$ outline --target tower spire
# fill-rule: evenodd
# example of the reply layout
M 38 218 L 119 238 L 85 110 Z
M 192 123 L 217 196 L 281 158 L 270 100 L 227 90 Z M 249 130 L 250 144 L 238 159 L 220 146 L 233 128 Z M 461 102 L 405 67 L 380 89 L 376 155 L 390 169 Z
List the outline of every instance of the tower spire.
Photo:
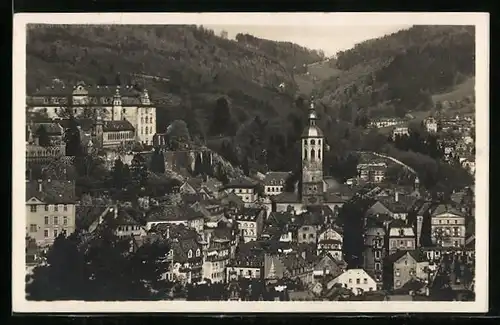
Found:
M 312 96 L 310 102 L 308 118 L 310 127 L 311 126 L 315 126 L 316 125 L 317 115 L 315 110 L 314 99 Z

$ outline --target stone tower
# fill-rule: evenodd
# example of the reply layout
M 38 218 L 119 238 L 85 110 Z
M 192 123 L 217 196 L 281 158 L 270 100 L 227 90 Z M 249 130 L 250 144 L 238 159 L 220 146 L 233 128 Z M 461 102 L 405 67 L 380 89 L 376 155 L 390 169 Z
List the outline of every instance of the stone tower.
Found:
M 120 88 L 121 87 L 117 86 L 116 91 L 113 97 L 112 117 L 110 118 L 113 120 L 122 120 L 123 118 L 123 114 L 122 101 L 120 92 Z
M 301 195 L 303 204 L 308 205 L 314 205 L 321 204 L 323 199 L 323 191 L 324 187 L 323 182 L 323 153 L 324 138 L 323 133 L 316 123 L 318 119 L 317 115 L 314 109 L 314 104 L 311 103 L 308 116 L 308 125 L 303 132 L 301 138 L 302 164 L 302 180 Z

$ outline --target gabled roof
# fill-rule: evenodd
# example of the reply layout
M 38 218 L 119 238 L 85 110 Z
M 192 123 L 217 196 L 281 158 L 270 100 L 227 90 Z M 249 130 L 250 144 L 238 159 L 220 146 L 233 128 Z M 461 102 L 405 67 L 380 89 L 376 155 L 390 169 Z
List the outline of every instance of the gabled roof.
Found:
M 152 221 L 172 221 L 191 220 L 197 218 L 203 218 L 203 213 L 196 211 L 189 207 L 183 207 L 175 205 L 166 205 L 152 208 L 147 214 L 147 220 L 151 222 Z
M 46 204 L 72 204 L 76 203 L 75 187 L 75 183 L 73 181 L 53 180 L 43 180 L 38 181 L 26 181 L 26 202 L 33 198 L 35 198 Z
M 338 194 L 333 192 L 326 192 L 325 191 L 324 196 L 325 203 L 345 203 L 347 200 L 345 198 Z
M 37 132 L 40 128 L 44 128 L 48 135 L 63 135 L 64 133 L 64 128 L 58 123 L 51 122 L 47 123 L 48 122 L 45 122 L 41 123 L 36 123 L 34 129 Z
M 277 203 L 291 203 L 289 204 L 299 203 L 301 202 L 300 199 L 296 193 L 288 192 L 283 192 L 278 195 L 272 197 L 271 200 Z
M 389 263 L 395 263 L 403 257 L 408 254 L 409 255 L 418 263 L 427 261 L 427 258 L 425 254 L 420 250 L 407 251 L 405 250 L 399 250 L 394 253 L 386 257 L 386 261 Z
M 271 212 L 267 219 L 266 223 L 277 227 L 283 227 L 289 223 L 290 222 L 293 215 L 287 212 Z
M 171 242 L 171 248 L 173 251 L 173 262 L 184 263 L 191 261 L 189 260 L 197 259 L 201 259 L 203 255 L 201 253 L 201 245 L 197 243 L 195 239 L 191 238 L 187 239 L 183 239 Z M 190 259 L 187 255 L 190 250 L 192 252 L 192 256 Z M 200 256 L 196 257 L 196 251 L 200 249 Z
M 265 177 L 263 183 L 266 185 L 284 185 L 284 182 L 290 177 L 291 173 L 292 172 L 276 172 L 272 171 L 267 173 L 266 172 Z
M 112 121 L 103 121 L 103 131 L 106 132 L 110 132 L 129 131 L 135 131 L 135 129 L 131 123 L 129 121 L 125 120 L 114 120 Z
M 438 206 L 434 208 L 431 214 L 432 217 L 437 217 L 442 214 L 446 213 L 453 214 L 457 216 L 462 217 L 464 216 L 457 208 L 450 204 L 439 204 Z
M 231 180 L 228 184 L 223 187 L 225 188 L 252 188 L 256 187 L 256 184 L 248 179 L 243 177 L 242 177 L 235 179 Z

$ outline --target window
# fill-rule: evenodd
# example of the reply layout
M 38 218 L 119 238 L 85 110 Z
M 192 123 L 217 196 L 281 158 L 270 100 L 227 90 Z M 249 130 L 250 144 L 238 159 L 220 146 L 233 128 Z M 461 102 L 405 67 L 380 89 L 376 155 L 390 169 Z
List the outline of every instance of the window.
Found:
M 57 238 L 58 234 L 58 230 L 56 229 L 53 230 L 54 238 Z
M 252 276 L 252 271 L 250 270 L 248 270 L 248 275 L 251 276 Z
M 380 271 L 381 269 L 381 264 L 379 263 L 375 263 L 375 269 L 376 271 Z
M 196 257 L 199 257 L 200 255 L 200 249 L 197 249 L 196 253 Z
M 30 224 L 30 232 L 37 232 L 37 225 L 35 224 Z
M 68 217 L 64 216 L 63 219 L 63 225 L 67 225 L 68 223 Z
M 363 283 L 366 284 L 368 283 L 368 279 L 366 278 L 364 278 Z
M 360 284 L 360 278 L 357 278 L 356 280 L 356 284 Z
M 458 220 L 454 220 L 454 223 L 457 224 L 458 224 Z
M 57 212 L 58 210 L 58 205 L 54 205 L 54 211 Z
M 45 211 L 49 211 L 49 206 L 47 205 L 44 206 Z
M 37 212 L 37 206 L 35 205 L 31 205 L 30 207 L 30 211 L 33 212 Z
M 458 247 L 459 245 L 458 246 L 458 241 L 454 241 L 454 247 Z
M 311 141 L 310 139 L 310 144 L 313 145 L 315 145 L 315 141 L 313 138 Z
M 189 250 L 188 253 L 188 258 L 191 258 L 192 256 L 192 250 Z
M 374 255 L 375 259 L 380 259 L 381 257 L 381 252 L 377 250 L 378 251 L 374 251 Z
M 50 230 L 46 229 L 44 231 L 44 236 L 45 238 L 49 237 L 49 231 Z
M 348 281 L 350 283 L 352 283 L 352 279 L 350 277 Z
M 304 234 L 302 235 L 303 239 L 306 239 L 307 235 L 306 237 L 306 234 Z
M 399 280 L 396 281 L 396 286 L 400 286 L 401 285 L 401 281 Z
M 58 218 L 59 217 L 55 216 L 53 218 L 53 223 L 54 225 L 58 225 Z
M 46 216 L 44 218 L 44 223 L 45 225 L 49 225 L 49 218 L 50 217 Z
M 395 276 L 399 277 L 400 275 L 400 271 L 401 270 L 397 269 L 395 271 Z

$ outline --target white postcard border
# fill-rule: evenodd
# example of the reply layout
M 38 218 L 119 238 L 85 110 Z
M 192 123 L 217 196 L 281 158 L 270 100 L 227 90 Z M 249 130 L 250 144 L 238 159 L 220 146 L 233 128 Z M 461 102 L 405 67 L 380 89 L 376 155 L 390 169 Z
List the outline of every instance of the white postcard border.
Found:
M 242 313 L 246 312 L 329 313 L 343 312 L 364 313 L 405 313 L 420 312 L 443 313 L 486 312 L 488 308 L 488 241 L 489 235 L 488 218 L 489 196 L 489 13 L 192 13 L 49 13 L 29 14 L 21 13 L 14 15 L 13 41 L 13 145 L 12 248 L 12 304 L 14 312 L 41 313 L 108 313 L 166 312 L 187 313 Z M 30 23 L 60 24 L 173 24 L 220 25 L 341 25 L 345 26 L 406 25 L 476 25 L 476 182 L 475 186 L 476 202 L 476 278 L 475 282 L 476 302 L 399 302 L 393 301 L 375 302 L 371 301 L 349 302 L 219 302 L 164 301 L 130 302 L 87 302 L 73 301 L 41 302 L 27 301 L 25 297 L 25 217 L 25 131 L 26 65 L 26 25 Z

